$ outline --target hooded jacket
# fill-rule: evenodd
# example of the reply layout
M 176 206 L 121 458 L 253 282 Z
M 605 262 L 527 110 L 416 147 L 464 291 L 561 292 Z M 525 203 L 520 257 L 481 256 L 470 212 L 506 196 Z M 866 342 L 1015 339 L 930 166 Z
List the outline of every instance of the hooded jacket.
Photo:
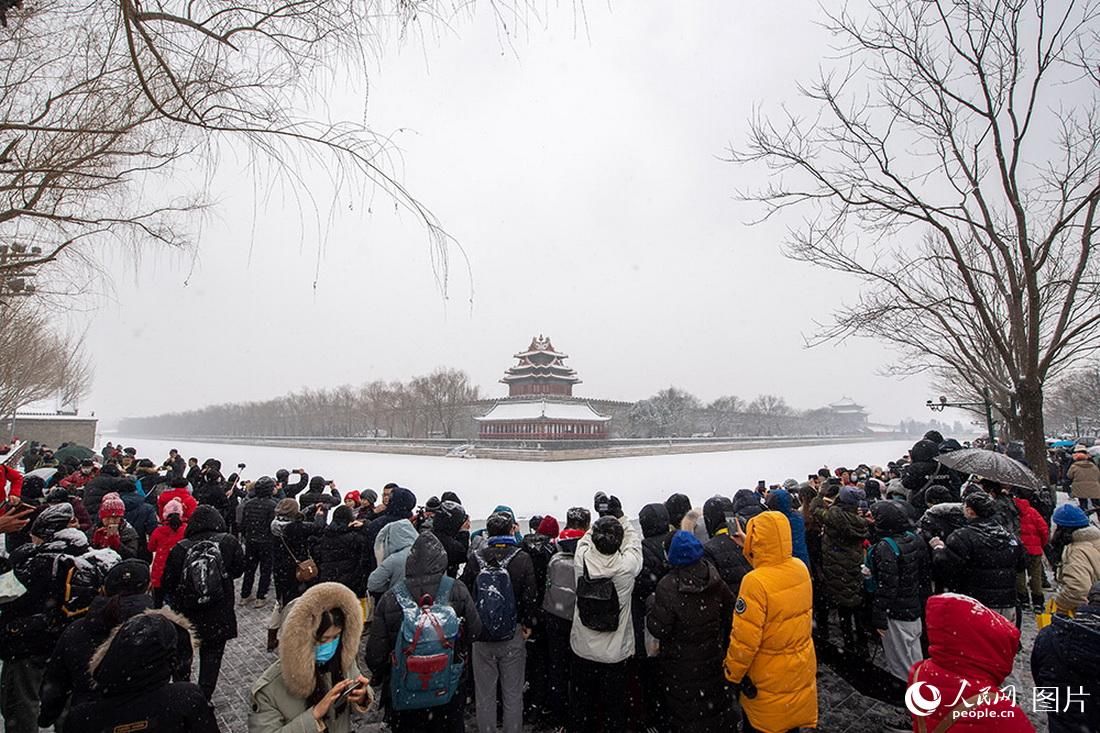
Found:
M 114 731 L 155 731 L 159 733 L 216 733 L 219 729 L 213 710 L 198 686 L 189 682 L 171 682 L 184 666 L 190 667 L 191 639 L 184 619 L 162 609 L 146 611 L 133 617 L 114 629 L 93 655 L 89 668 L 98 693 L 95 701 L 75 706 L 72 710 L 66 727 L 78 730 L 75 721 L 80 721 L 79 731 L 110 733 Z
M 180 541 L 184 539 L 187 527 L 187 523 L 182 523 L 177 529 L 173 529 L 169 524 L 162 524 L 155 529 L 148 542 L 148 550 L 153 556 L 151 567 L 151 586 L 156 589 L 161 587 L 165 568 L 170 552 Z
M 453 578 L 457 578 L 459 567 L 465 562 L 469 552 L 470 536 L 469 531 L 461 529 L 468 518 L 466 511 L 460 504 L 450 501 L 444 501 L 439 509 L 435 514 L 431 530 L 443 546 L 446 553 L 448 562 L 447 575 Z
M 714 567 L 704 559 L 687 566 L 674 567 L 659 581 L 646 621 L 649 631 L 660 643 L 658 658 L 660 669 L 659 683 L 663 688 L 668 709 L 666 718 L 673 722 L 673 730 L 700 733 L 717 733 L 736 729 L 731 714 L 732 707 L 729 690 L 722 676 L 722 664 L 728 644 L 735 598 Z
M 158 524 L 157 516 L 155 508 L 145 501 L 144 497 L 137 492 L 135 484 L 129 482 L 119 494 L 126 508 L 125 519 L 136 531 L 139 538 L 139 555 L 148 560 L 146 549 L 148 539 Z
M 254 495 L 241 506 L 240 534 L 245 543 L 261 545 L 270 545 L 274 539 L 271 533 L 271 524 L 275 517 L 276 502 L 272 495 L 272 487 L 262 484 L 256 486 Z
M 170 501 L 174 499 L 179 499 L 183 507 L 183 512 L 182 517 L 184 521 L 188 521 L 198 505 L 198 503 L 188 488 L 173 488 L 160 493 L 157 497 L 157 516 L 162 519 L 165 517 L 164 512 L 165 508 Z
M 1018 511 L 1020 524 L 1020 538 L 1028 555 L 1035 556 L 1043 554 L 1043 547 L 1049 542 L 1049 527 L 1041 515 L 1026 498 L 1013 498 Z
M 744 579 L 736 602 L 731 637 L 724 665 L 726 679 L 741 686 L 740 703 L 755 729 L 768 733 L 802 727 L 816 727 L 818 714 L 816 681 L 817 661 L 812 639 L 812 592 L 810 576 L 805 564 L 793 557 L 789 523 L 778 512 L 766 512 L 750 520 L 745 532 L 744 552 L 754 568 Z
M 213 506 L 201 505 L 194 512 L 185 532 L 185 538 L 173 547 L 167 558 L 162 583 L 170 598 L 176 593 L 183 576 L 183 565 L 189 548 L 200 541 L 209 540 L 217 543 L 222 556 L 225 575 L 223 579 L 223 596 L 218 602 L 199 608 L 177 608 L 191 623 L 195 633 L 202 642 L 218 643 L 236 638 L 238 631 L 234 604 L 235 598 L 234 580 L 240 577 L 244 570 L 243 554 L 238 540 L 227 534 L 225 520 Z
M 619 625 L 615 631 L 605 632 L 595 631 L 584 626 L 579 617 L 579 611 L 575 609 L 570 638 L 571 647 L 574 653 L 589 661 L 608 664 L 622 662 L 633 655 L 635 642 L 631 609 L 631 599 L 635 579 L 642 567 L 641 538 L 630 522 L 620 518 L 625 534 L 619 551 L 607 556 L 595 549 L 591 529 L 578 541 L 574 558 L 575 578 L 580 578 L 586 566 L 590 578 L 612 578 L 620 603 Z
M 951 589 L 976 599 L 990 608 L 998 609 L 1013 608 L 1017 603 L 1016 574 L 1026 566 L 1026 556 L 1022 544 L 997 522 L 994 517 L 973 520 L 951 534 L 943 548 L 933 552 L 934 571 Z
M 869 526 L 867 520 L 857 514 L 854 507 L 835 504 L 825 511 L 822 559 L 822 574 L 827 594 L 839 608 L 852 609 L 859 607 L 862 602 L 864 546 L 869 536 Z
M 390 675 L 390 659 L 403 619 L 403 612 L 391 589 L 383 594 L 376 607 L 364 653 L 364 660 L 373 680 L 383 680 Z M 426 594 L 435 597 L 442 577 L 447 569 L 447 557 L 439 540 L 431 532 L 420 534 L 406 559 L 405 580 L 410 596 L 418 599 Z M 481 636 L 482 626 L 475 605 L 464 583 L 455 582 L 451 590 L 450 603 L 463 625 L 458 655 L 467 655 L 470 641 Z
M 969 597 L 951 594 L 929 597 L 926 608 L 926 624 L 929 642 L 928 658 L 914 664 L 909 673 L 909 685 L 920 683 L 935 686 L 942 703 L 921 719 L 930 732 L 952 711 L 952 704 L 962 693 L 962 700 L 976 695 L 984 688 L 999 690 L 1004 680 L 1012 671 L 1021 634 L 1011 622 Z M 995 724 L 987 717 L 960 716 L 950 728 L 951 733 L 983 733 L 992 730 L 1002 733 L 1033 733 L 1034 729 L 1024 712 L 1012 700 L 992 694 L 989 703 L 974 701 L 970 709 L 995 711 Z M 926 699 L 930 696 L 926 690 L 921 696 Z M 915 717 L 913 723 L 916 732 L 918 723 Z
M 379 533 L 378 542 L 381 552 L 382 560 L 368 578 L 367 589 L 376 599 L 405 577 L 405 565 L 410 551 L 419 534 L 410 520 L 403 520 L 388 525 Z
M 122 495 L 124 491 L 133 491 L 133 481 L 129 478 L 122 476 L 117 466 L 109 464 L 102 468 L 99 474 L 85 485 L 83 501 L 86 509 L 91 516 L 98 516 L 99 509 L 102 499 L 107 493 L 116 492 Z
M 769 508 L 779 512 L 786 516 L 791 526 L 792 538 L 792 550 L 794 557 L 802 560 L 810 568 L 810 562 L 806 539 L 805 523 L 802 515 L 792 509 L 792 495 L 785 489 L 777 489 L 771 491 L 766 501 Z
M 335 507 L 340 505 L 342 501 L 337 489 L 326 490 L 327 482 L 322 476 L 313 476 L 309 481 L 308 490 L 304 493 L 298 495 L 299 505 L 303 511 L 314 504 L 321 504 L 328 507 Z
M 644 639 L 645 619 L 647 608 L 646 603 L 656 590 L 658 583 L 669 570 L 667 558 L 670 545 L 674 532 L 670 530 L 668 509 L 662 502 L 644 505 L 639 514 L 639 522 L 642 532 L 642 568 L 636 579 L 632 599 L 636 654 L 640 656 L 644 654 Z
M 343 584 L 355 593 L 357 597 L 365 597 L 368 573 L 366 569 L 368 556 L 374 555 L 364 537 L 362 529 L 334 520 L 314 540 L 311 551 L 312 556 L 318 567 L 318 580 L 322 582 L 337 582 Z
M 1077 460 L 1070 466 L 1067 476 L 1071 483 L 1071 495 L 1075 498 L 1083 498 L 1100 499 L 1100 468 L 1090 460 Z
M 1073 531 L 1071 540 L 1062 550 L 1062 560 L 1057 573 L 1058 591 L 1055 597 L 1055 602 L 1059 610 L 1068 613 L 1086 602 L 1086 597 L 1092 585 L 1100 580 L 1100 528 L 1091 525 Z
M 376 565 L 374 549 L 378 534 L 388 524 L 410 518 L 416 506 L 416 497 L 411 491 L 402 487 L 393 488 L 385 513 L 373 520 L 366 528 L 364 533 L 368 550 L 366 573 L 372 572 Z
M 925 600 L 930 594 L 931 559 L 927 543 L 910 530 L 907 515 L 900 502 L 878 501 L 871 508 L 876 532 L 881 539 L 868 550 L 868 566 L 873 569 L 875 584 L 871 620 L 874 628 L 884 630 L 888 628 L 888 619 L 903 621 L 916 621 L 920 619 Z M 897 548 L 897 553 L 886 538 L 890 538 Z
M 1039 632 L 1034 644 L 1030 661 L 1033 678 L 1037 687 L 1060 687 L 1058 698 L 1066 710 L 1048 713 L 1049 733 L 1077 733 L 1100 730 L 1100 677 L 1096 674 L 1100 666 L 1100 603 L 1079 607 L 1074 618 L 1058 615 L 1053 616 L 1051 624 Z M 1074 695 L 1073 700 L 1083 700 L 1084 708 L 1083 713 L 1077 704 L 1064 705 L 1070 693 Z
M 704 543 L 704 552 L 708 560 L 714 565 L 722 579 L 735 597 L 739 592 L 742 579 L 752 569 L 741 548 L 732 541 L 727 524 L 727 514 L 736 514 L 739 522 L 743 528 L 751 517 L 764 511 L 754 492 L 744 491 L 737 493 L 741 498 L 741 513 L 737 512 L 735 503 L 724 497 L 716 496 L 709 499 L 703 504 L 704 522 L 710 538 Z
M 321 583 L 309 589 L 288 609 L 280 631 L 279 658 L 252 684 L 248 729 L 249 733 L 317 733 L 318 727 L 313 718 L 308 699 L 317 685 L 317 666 L 315 660 L 316 636 L 323 612 L 339 607 L 345 617 L 345 625 L 341 631 L 338 655 L 338 674 L 328 670 L 321 672 L 321 684 L 326 691 L 342 679 L 355 679 L 360 673 L 356 659 L 363 630 L 362 612 L 358 600 L 350 590 L 338 583 Z M 328 733 L 350 733 L 352 705 L 344 705 L 338 711 L 334 705 L 323 722 Z
M 50 728 L 69 704 L 70 708 L 94 700 L 95 694 L 89 664 L 97 648 L 105 641 L 116 626 L 130 618 L 149 609 L 153 600 L 146 594 L 114 596 L 99 596 L 93 602 L 88 614 L 67 626 L 47 662 L 40 689 L 40 709 L 38 723 L 40 728 Z M 190 655 L 187 661 L 188 673 L 190 665 Z

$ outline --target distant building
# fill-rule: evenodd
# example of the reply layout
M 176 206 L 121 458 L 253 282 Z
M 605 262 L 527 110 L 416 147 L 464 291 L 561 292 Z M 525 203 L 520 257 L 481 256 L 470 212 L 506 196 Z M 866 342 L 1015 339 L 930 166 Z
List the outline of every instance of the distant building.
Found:
M 0 442 L 6 442 L 11 436 L 26 441 L 35 441 L 55 449 L 67 441 L 91 448 L 95 448 L 97 424 L 97 418 L 93 415 L 80 415 L 75 412 L 21 412 L 16 413 L 13 424 L 10 418 L 0 421 L 4 432 Z
M 587 440 L 604 440 L 608 438 L 610 417 L 597 413 L 588 402 L 573 396 L 573 386 L 582 383 L 575 370 L 563 364 L 567 355 L 556 350 L 549 339 L 541 335 L 534 338 L 526 350 L 513 356 L 519 362 L 507 370 L 501 382 L 509 386 L 509 397 L 495 403 L 484 415 L 475 418 L 479 426 L 478 435 L 481 440 L 530 441 Z
M 827 408 L 831 414 L 835 433 L 853 433 L 864 432 L 868 430 L 868 414 L 863 406 L 858 404 L 849 397 L 843 397 L 838 401 L 830 404 Z

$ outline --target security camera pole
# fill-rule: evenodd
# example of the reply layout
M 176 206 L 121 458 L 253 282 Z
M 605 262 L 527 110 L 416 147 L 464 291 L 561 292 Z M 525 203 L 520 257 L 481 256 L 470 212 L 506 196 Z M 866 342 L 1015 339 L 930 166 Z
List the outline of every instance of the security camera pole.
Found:
M 988 389 L 982 389 L 983 401 L 979 402 L 952 402 L 942 395 L 937 403 L 927 399 L 926 404 L 931 411 L 940 412 L 947 408 L 958 408 L 980 413 L 984 412 L 991 449 L 997 445 L 995 433 L 995 425 L 992 414 L 992 403 L 990 399 Z M 983 408 L 982 411 L 976 408 Z

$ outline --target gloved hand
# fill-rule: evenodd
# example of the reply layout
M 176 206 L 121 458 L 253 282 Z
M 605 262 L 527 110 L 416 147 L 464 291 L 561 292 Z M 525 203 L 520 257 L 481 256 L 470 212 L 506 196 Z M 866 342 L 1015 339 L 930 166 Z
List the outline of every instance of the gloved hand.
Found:
M 600 491 L 595 494 L 594 499 L 594 508 L 599 518 L 608 514 L 609 514 L 610 505 L 610 501 L 608 497 L 604 492 Z
M 607 514 L 615 517 L 621 519 L 623 516 L 621 501 L 615 496 L 611 496 L 608 500 L 608 509 Z

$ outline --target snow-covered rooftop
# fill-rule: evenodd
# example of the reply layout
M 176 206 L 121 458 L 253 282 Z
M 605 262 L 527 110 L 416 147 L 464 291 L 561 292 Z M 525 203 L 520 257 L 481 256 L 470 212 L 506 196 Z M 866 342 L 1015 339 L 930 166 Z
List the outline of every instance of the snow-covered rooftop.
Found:
M 561 402 L 542 400 L 535 401 L 509 401 L 496 404 L 485 416 L 475 418 L 479 421 L 517 421 L 543 419 L 606 422 L 612 418 L 599 415 L 586 402 Z

